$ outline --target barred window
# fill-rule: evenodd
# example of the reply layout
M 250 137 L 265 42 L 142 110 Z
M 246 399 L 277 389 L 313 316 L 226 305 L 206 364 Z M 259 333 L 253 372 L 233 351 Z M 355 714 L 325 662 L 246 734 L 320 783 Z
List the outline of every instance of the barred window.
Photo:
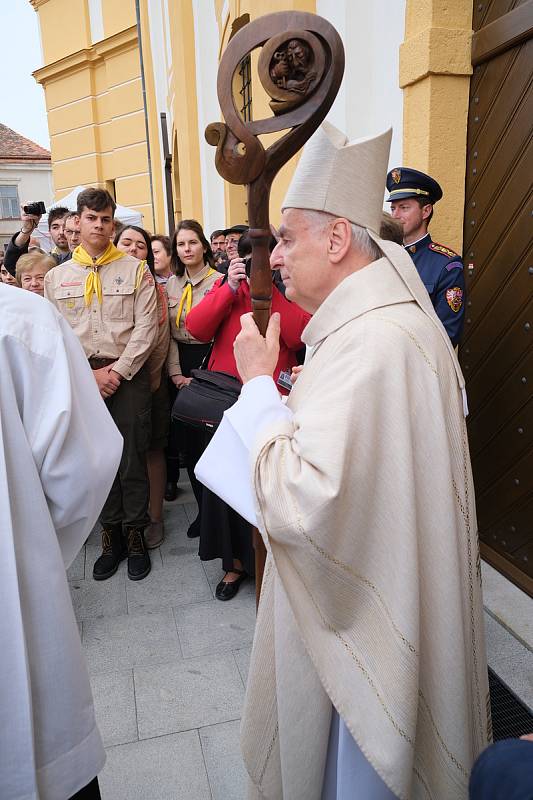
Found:
M 249 54 L 241 61 L 239 69 L 239 75 L 241 79 L 239 92 L 241 99 L 241 106 L 240 110 L 242 115 L 243 121 L 251 121 L 252 119 L 251 68 L 251 58 Z
M 0 218 L 5 218 L 16 219 L 20 218 L 20 213 L 17 186 L 0 186 Z

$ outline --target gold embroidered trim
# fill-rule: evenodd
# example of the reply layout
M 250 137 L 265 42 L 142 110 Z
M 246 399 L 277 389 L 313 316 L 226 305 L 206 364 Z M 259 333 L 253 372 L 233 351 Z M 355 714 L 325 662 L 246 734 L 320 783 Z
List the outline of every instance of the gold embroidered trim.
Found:
M 432 727 L 442 747 L 452 762 L 461 773 L 468 779 L 469 772 L 450 751 L 444 741 L 438 729 L 428 703 L 425 698 L 422 692 L 419 689 L 418 695 L 424 706 Z
M 259 778 L 259 787 L 263 780 L 268 764 L 270 758 L 276 741 L 278 736 L 279 730 L 279 726 L 276 722 L 274 733 L 269 746 L 267 752 L 264 764 L 261 772 Z
M 411 340 L 418 350 L 434 374 L 438 377 L 438 373 L 437 370 L 431 361 L 429 357 L 418 340 L 411 331 L 396 321 L 375 314 L 374 319 L 379 319 L 402 330 Z
M 413 771 L 416 776 L 423 787 L 429 800 L 431 800 L 432 796 L 430 792 L 426 782 L 417 768 L 413 765 Z

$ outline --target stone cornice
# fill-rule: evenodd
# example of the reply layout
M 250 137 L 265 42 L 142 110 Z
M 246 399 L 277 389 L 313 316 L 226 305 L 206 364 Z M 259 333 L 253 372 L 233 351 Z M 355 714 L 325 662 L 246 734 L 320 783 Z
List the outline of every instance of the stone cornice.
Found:
M 415 83 L 431 74 L 438 75 L 472 75 L 471 53 L 472 31 L 463 29 L 439 28 L 428 28 L 417 35 L 404 41 L 400 46 L 399 81 L 401 89 Z
M 89 48 L 85 48 L 47 65 L 33 72 L 33 76 L 38 83 L 44 84 L 68 74 L 72 74 L 85 69 L 89 66 L 93 66 L 111 55 L 115 55 L 123 51 L 127 51 L 138 45 L 137 26 L 132 26 L 127 29 L 95 43 Z M 34 2 L 45 2 L 48 0 L 34 0 Z

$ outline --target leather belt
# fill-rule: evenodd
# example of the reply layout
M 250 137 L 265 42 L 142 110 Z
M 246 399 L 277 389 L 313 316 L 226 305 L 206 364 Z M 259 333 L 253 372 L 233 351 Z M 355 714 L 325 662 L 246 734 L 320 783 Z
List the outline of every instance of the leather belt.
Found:
M 115 363 L 117 359 L 101 358 L 96 358 L 92 357 L 88 359 L 88 361 L 90 366 L 92 370 L 100 369 L 108 366 L 111 364 Z

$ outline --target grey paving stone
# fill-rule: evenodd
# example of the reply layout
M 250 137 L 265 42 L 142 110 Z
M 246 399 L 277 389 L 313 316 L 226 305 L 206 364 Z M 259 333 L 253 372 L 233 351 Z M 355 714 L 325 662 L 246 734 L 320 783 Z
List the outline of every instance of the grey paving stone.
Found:
M 67 576 L 68 580 L 80 580 L 84 579 L 85 575 L 85 546 L 83 546 L 78 554 L 67 571 Z
M 182 733 L 133 743 L 110 748 L 107 754 L 107 763 L 99 778 L 103 800 L 212 800 L 197 730 Z
M 233 655 L 236 661 L 244 686 L 246 687 L 248 675 L 252 647 L 250 646 L 233 651 Z
M 533 599 L 513 584 L 490 565 L 482 561 L 483 595 L 484 604 L 490 614 L 502 624 L 517 639 L 521 640 L 523 645 L 533 651 Z
M 210 785 L 213 800 L 242 800 L 246 795 L 247 775 L 241 755 L 239 737 L 240 721 L 233 721 L 199 729 L 199 733 Z
M 533 710 L 533 653 L 509 633 L 510 632 L 489 614 L 485 614 L 487 657 L 489 665 L 504 682 L 529 708 Z
M 252 598 L 238 596 L 229 602 L 213 601 L 175 608 L 174 613 L 183 655 L 186 658 L 236 649 L 252 642 L 255 625 L 255 604 Z
M 101 527 L 99 521 L 95 525 L 86 542 L 86 544 L 97 545 L 101 545 Z
M 171 503 L 164 503 L 163 514 L 163 519 L 165 527 L 165 531 L 167 538 L 179 534 L 185 534 L 186 531 L 189 525 L 189 520 L 185 510 L 184 505 L 176 501 Z
M 147 614 L 132 614 L 86 620 L 83 631 L 83 642 L 90 673 L 97 673 L 129 669 L 138 666 L 154 664 L 177 660 L 182 657 L 174 619 L 171 609 Z
M 193 522 L 196 518 L 198 514 L 198 506 L 195 499 L 191 488 L 191 500 L 185 503 L 184 506 L 187 515 L 190 522 Z
M 197 556 L 190 554 L 182 556 L 178 564 L 153 571 L 142 581 L 126 581 L 127 600 L 129 613 L 135 613 L 160 610 L 165 607 L 169 607 L 208 600 L 211 596 L 209 585 Z
M 244 692 L 241 679 L 235 662 L 231 654 L 225 654 L 194 659 L 147 668 L 141 667 L 134 669 L 135 690 L 139 738 L 143 739 L 191 729 L 240 718 Z
M 133 672 L 129 670 L 125 672 L 113 672 L 101 675 L 92 675 L 91 680 L 96 718 L 105 747 L 136 741 L 138 737 L 137 731 L 133 679 Z
M 113 616 L 126 613 L 127 607 L 124 573 L 118 573 L 105 581 L 96 581 L 91 577 L 87 579 L 78 581 L 71 581 L 69 585 L 75 613 L 78 619 L 85 619 L 103 616 Z

